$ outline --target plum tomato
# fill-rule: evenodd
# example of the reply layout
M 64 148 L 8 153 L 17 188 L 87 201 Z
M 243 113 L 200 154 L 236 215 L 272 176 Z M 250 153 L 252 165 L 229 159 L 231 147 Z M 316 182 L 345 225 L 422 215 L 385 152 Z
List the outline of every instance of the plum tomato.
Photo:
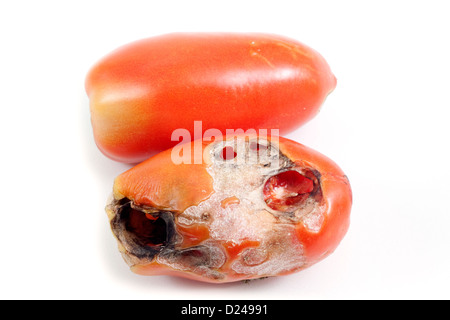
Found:
M 323 259 L 334 251 L 347 232 L 352 202 L 352 194 L 349 182 L 341 169 L 329 158 L 299 143 L 280 137 L 243 136 L 238 135 L 219 141 L 201 141 L 202 164 L 174 164 L 171 149 L 166 150 L 122 173 L 115 179 L 112 198 L 106 209 L 113 233 L 123 257 L 133 272 L 142 275 L 173 275 L 206 282 L 220 283 L 291 274 L 304 269 Z
M 120 162 L 138 163 L 159 152 L 179 143 L 171 140 L 174 129 L 183 128 L 190 131 L 192 140 L 196 139 L 193 126 L 194 121 L 202 121 L 201 138 L 208 129 L 217 129 L 225 135 L 227 129 L 267 129 L 279 129 L 279 136 L 289 133 L 314 117 L 327 96 L 336 87 L 336 80 L 325 59 L 315 50 L 295 40 L 278 35 L 254 33 L 175 33 L 139 40 L 118 48 L 97 62 L 90 70 L 86 78 L 85 86 L 90 102 L 91 121 L 96 144 L 105 155 Z

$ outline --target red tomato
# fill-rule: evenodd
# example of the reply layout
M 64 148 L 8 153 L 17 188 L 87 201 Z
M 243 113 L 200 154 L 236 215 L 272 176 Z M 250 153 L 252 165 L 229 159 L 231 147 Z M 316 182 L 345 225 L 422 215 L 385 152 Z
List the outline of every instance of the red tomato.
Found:
M 194 120 L 202 121 L 202 131 L 199 138 L 210 128 L 216 128 L 226 135 L 226 129 L 268 129 L 280 129 L 279 134 L 283 135 L 295 129 L 315 116 L 326 97 L 336 87 L 336 80 L 327 63 L 319 53 L 299 42 L 281 36 L 258 34 L 199 33 L 176 33 L 140 40 L 119 48 L 100 60 L 90 71 L 86 79 L 86 90 L 90 100 L 91 117 L 95 140 L 100 150 L 110 158 L 122 162 L 137 163 L 158 152 L 173 146 L 179 141 L 171 141 L 172 132 L 179 128 L 186 128 L 194 139 Z
M 118 241 L 120 251 L 133 272 L 143 275 L 174 275 L 209 282 L 227 282 L 288 274 L 302 270 L 325 258 L 335 250 L 348 229 L 352 199 L 350 184 L 343 172 L 334 162 L 323 155 L 298 143 L 280 137 L 234 136 L 224 141 L 202 142 L 200 150 L 204 158 L 201 164 L 173 164 L 174 149 L 166 150 L 128 170 L 117 177 L 114 184 L 113 201 L 106 207 L 113 233 Z M 222 157 L 226 148 L 234 148 L 234 157 Z M 194 150 L 193 145 L 197 142 L 191 142 L 189 150 Z

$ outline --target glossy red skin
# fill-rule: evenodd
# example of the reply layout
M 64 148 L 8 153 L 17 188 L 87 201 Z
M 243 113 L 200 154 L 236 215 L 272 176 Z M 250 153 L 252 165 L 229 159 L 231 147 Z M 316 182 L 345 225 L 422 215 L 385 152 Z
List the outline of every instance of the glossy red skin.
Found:
M 179 141 L 171 141 L 172 132 L 179 128 L 186 128 L 194 139 L 194 121 L 202 121 L 203 132 L 210 128 L 216 128 L 226 135 L 226 129 L 280 129 L 279 134 L 283 135 L 295 129 L 315 116 L 326 97 L 336 87 L 336 80 L 324 58 L 316 51 L 294 40 L 279 36 L 262 34 L 204 33 L 176 33 L 140 40 L 119 48 L 103 58 L 91 69 L 86 79 L 86 90 L 90 100 L 91 118 L 96 144 L 105 155 L 120 162 L 137 163 L 156 153 L 176 145 Z
M 304 250 L 303 255 L 305 263 L 302 269 L 307 268 L 325 258 L 335 250 L 345 235 L 349 227 L 352 202 L 352 193 L 349 181 L 344 173 L 335 162 L 324 155 L 299 143 L 282 137 L 278 137 L 280 151 L 292 161 L 300 167 L 313 169 L 320 173 L 320 187 L 322 192 L 323 218 L 318 229 L 312 230 L 302 222 L 295 225 L 295 236 L 302 244 Z M 136 204 L 149 206 L 180 213 L 190 206 L 197 205 L 211 196 L 213 192 L 211 178 L 206 170 L 208 166 L 208 159 L 201 165 L 186 164 L 174 165 L 171 160 L 171 150 L 167 150 L 121 174 L 115 179 L 114 188 L 115 199 L 127 198 L 133 200 Z M 143 275 L 171 275 L 208 282 L 228 282 L 249 279 L 249 275 L 233 273 L 228 264 L 223 267 L 227 277 L 221 281 L 203 277 L 193 273 L 173 269 L 154 261 L 148 264 L 136 264 L 131 267 L 133 272 Z M 244 243 L 239 247 L 227 247 L 229 260 L 233 260 L 246 248 L 259 245 L 251 242 Z M 202 230 L 193 229 L 188 232 L 191 238 L 204 240 L 208 235 Z M 203 142 L 203 149 L 208 147 L 209 142 Z M 284 274 L 289 274 L 300 270 L 292 270 Z M 191 245 L 192 240 L 185 240 Z M 193 179 L 198 179 L 194 185 Z

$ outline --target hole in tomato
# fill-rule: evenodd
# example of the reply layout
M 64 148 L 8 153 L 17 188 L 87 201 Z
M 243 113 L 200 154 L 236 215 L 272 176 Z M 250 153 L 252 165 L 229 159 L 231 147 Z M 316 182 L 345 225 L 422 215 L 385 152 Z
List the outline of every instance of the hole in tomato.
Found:
M 175 239 L 175 231 L 173 214 L 169 212 L 163 211 L 156 212 L 151 214 L 143 212 L 133 205 L 128 201 L 118 207 L 116 216 L 111 222 L 111 226 L 114 233 L 130 253 L 140 258 L 146 257 L 151 258 L 160 251 L 162 247 L 169 246 Z
M 237 153 L 235 152 L 233 147 L 229 146 L 222 148 L 222 152 L 221 156 L 223 160 L 230 160 L 234 159 L 237 155 Z
M 292 212 L 304 203 L 314 189 L 314 181 L 295 171 L 285 171 L 269 178 L 263 188 L 264 200 L 269 207 L 274 210 Z
M 123 218 L 127 219 L 126 220 L 125 225 L 126 230 L 131 233 L 135 235 L 141 245 L 146 246 L 159 246 L 163 245 L 166 241 L 166 223 L 162 218 L 156 217 L 150 215 L 134 209 L 132 209 L 128 212 L 128 216 Z

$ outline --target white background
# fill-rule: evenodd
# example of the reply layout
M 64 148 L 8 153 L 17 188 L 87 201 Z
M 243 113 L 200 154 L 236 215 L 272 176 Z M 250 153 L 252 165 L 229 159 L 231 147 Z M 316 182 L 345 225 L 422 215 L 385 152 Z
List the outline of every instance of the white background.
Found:
M 449 151 L 450 89 L 450 10 L 445 1 L 193 1 L 111 1 L 2 1 L 0 5 L 0 105 L 1 155 L 0 260 L 0 298 L 5 299 L 435 299 L 450 299 L 450 155 Z M 84 91 L 84 78 L 91 65 L 108 52 L 123 44 L 142 38 L 174 31 L 225 31 L 277 33 L 294 38 L 316 49 L 326 58 L 338 80 L 337 88 L 327 99 L 319 116 L 288 136 L 319 151 L 337 162 L 350 178 L 354 194 L 351 228 L 338 249 L 328 258 L 307 270 L 288 276 L 245 283 L 214 285 L 168 277 L 142 277 L 131 273 L 119 254 L 103 209 L 115 176 L 129 167 L 103 157 L 95 146 L 90 125 L 88 99 Z

